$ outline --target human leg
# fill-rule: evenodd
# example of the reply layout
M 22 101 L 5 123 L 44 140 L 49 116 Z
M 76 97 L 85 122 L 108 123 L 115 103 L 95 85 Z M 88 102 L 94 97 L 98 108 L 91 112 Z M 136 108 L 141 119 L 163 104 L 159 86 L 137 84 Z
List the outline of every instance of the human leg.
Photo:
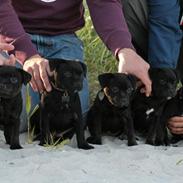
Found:
M 151 66 L 154 67 L 168 67 L 175 68 L 177 64 L 180 48 L 182 36 L 182 32 L 180 29 L 179 21 L 180 11 L 179 1 L 177 0 L 149 0 L 147 1 L 149 12 L 148 22 L 149 30 L 149 35 L 148 56 L 148 60 Z
M 132 36 L 132 38 L 133 44 L 138 54 L 146 60 L 147 60 L 148 56 L 148 9 L 146 0 L 121 0 L 123 8 L 124 15 L 130 32 Z

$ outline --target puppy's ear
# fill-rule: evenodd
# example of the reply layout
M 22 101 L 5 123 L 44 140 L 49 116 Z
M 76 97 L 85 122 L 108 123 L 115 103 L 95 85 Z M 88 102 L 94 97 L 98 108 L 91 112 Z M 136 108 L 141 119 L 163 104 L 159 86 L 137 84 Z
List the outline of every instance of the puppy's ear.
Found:
M 86 77 L 87 69 L 87 68 L 85 64 L 81 62 L 81 65 L 83 69 L 84 76 Z
M 160 68 L 150 68 L 148 71 L 148 72 L 150 79 L 154 78 L 155 76 L 156 74 L 157 76 L 157 73 L 159 69 Z
M 31 75 L 27 72 L 22 69 L 18 69 L 22 76 L 22 81 L 25 86 L 31 79 Z
M 52 71 L 56 69 L 57 67 L 58 69 L 58 67 L 61 62 L 59 62 L 63 60 L 59 59 L 49 59 L 49 64 L 51 72 Z
M 114 76 L 112 73 L 106 73 L 99 75 L 98 78 L 100 84 L 102 88 L 106 87 L 107 86 L 109 82 Z
M 128 78 L 130 81 L 134 90 L 137 88 L 137 78 L 133 75 L 129 74 L 128 77 Z

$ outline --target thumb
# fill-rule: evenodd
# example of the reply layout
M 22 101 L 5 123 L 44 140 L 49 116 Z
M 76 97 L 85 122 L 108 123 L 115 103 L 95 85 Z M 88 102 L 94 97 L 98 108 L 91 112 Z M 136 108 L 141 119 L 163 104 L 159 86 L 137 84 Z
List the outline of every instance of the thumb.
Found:
M 47 61 L 46 70 L 49 76 L 53 76 L 53 70 L 52 72 L 49 65 L 49 61 L 45 59 L 46 63 Z

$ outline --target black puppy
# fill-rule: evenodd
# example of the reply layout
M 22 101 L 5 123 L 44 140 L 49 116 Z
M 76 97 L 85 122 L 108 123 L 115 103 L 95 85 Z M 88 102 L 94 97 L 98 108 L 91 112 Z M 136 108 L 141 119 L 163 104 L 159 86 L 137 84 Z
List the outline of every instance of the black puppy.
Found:
M 91 135 L 87 140 L 89 143 L 98 144 L 102 144 L 101 136 L 105 133 L 109 132 L 118 137 L 121 133 L 126 132 L 128 139 L 128 146 L 137 145 L 134 132 L 133 121 L 131 114 L 131 102 L 136 86 L 136 80 L 134 76 L 130 75 L 123 74 L 117 73 L 104 73 L 106 74 L 99 75 L 98 79 L 102 88 L 98 93 L 93 105 L 89 111 L 87 117 L 87 123 L 89 131 Z
M 172 117 L 177 116 L 183 116 L 183 87 L 181 87 L 177 92 L 176 96 L 172 98 L 172 99 L 167 102 L 163 111 L 163 113 L 161 117 L 161 122 L 164 126 L 164 128 L 166 128 L 168 120 Z M 179 140 L 183 140 L 183 135 L 176 135 L 172 134 L 172 138 L 170 142 L 173 143 L 175 143 L 179 141 Z M 170 140 L 168 136 L 167 135 L 166 131 L 165 133 L 162 133 L 160 138 L 163 139 L 167 139 L 168 141 Z
M 176 72 L 174 69 L 164 68 L 151 68 L 149 71 L 149 75 L 152 81 L 152 94 L 150 97 L 146 97 L 145 95 L 141 93 L 139 89 L 136 95 L 132 104 L 132 108 L 134 119 L 134 123 L 135 129 L 142 133 L 146 138 L 146 142 L 147 144 L 156 145 L 168 145 L 167 139 L 162 139 L 161 136 L 162 133 L 166 133 L 166 128 L 160 120 L 161 117 L 166 103 L 169 99 L 175 96 L 176 92 L 176 88 L 178 81 L 178 77 Z
M 69 132 L 69 138 L 71 138 L 75 131 L 77 140 L 78 148 L 87 149 L 94 148 L 88 144 L 85 140 L 84 135 L 84 125 L 82 119 L 81 105 L 78 92 L 82 89 L 84 76 L 86 75 L 86 66 L 81 62 L 61 60 L 57 59 L 58 60 L 49 60 L 50 67 L 53 72 L 53 77 L 50 78 L 50 82 L 52 86 L 52 92 L 44 92 L 41 96 L 41 102 L 40 107 L 41 111 L 40 118 L 40 124 L 41 134 L 40 145 L 46 144 L 46 143 L 50 144 L 51 139 L 51 133 L 53 137 L 54 135 L 54 139 L 57 139 L 60 133 Z
M 23 148 L 20 146 L 19 139 L 19 134 L 20 116 L 22 109 L 22 99 L 21 92 L 22 84 L 27 84 L 31 79 L 31 75 L 21 69 L 11 66 L 0 66 L 0 125 L 3 125 L 4 129 L 4 134 L 6 141 L 7 144 L 10 144 L 10 149 L 18 149 Z

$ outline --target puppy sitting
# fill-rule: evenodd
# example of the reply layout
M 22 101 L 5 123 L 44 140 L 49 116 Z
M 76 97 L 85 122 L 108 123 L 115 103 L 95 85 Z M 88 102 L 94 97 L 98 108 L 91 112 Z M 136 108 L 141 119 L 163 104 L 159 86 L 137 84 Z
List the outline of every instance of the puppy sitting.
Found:
M 22 109 L 22 99 L 21 92 L 22 84 L 27 84 L 31 79 L 31 75 L 21 69 L 11 66 L 0 66 L 0 125 L 3 125 L 4 129 L 4 134 L 6 141 L 7 144 L 10 144 L 10 149 L 18 149 L 23 148 L 20 146 L 19 139 L 19 134 L 20 116 Z
M 171 98 L 175 96 L 176 92 L 176 88 L 178 81 L 178 79 L 176 71 L 172 69 L 166 68 L 151 68 L 149 71 L 149 75 L 152 81 L 152 96 L 148 97 L 147 97 L 139 91 L 137 93 L 132 104 L 132 109 L 134 117 L 134 123 L 135 129 L 136 129 L 143 134 L 146 138 L 146 142 L 147 144 L 156 145 L 168 145 L 166 139 L 162 139 L 161 137 L 161 133 L 165 133 L 166 129 L 162 123 L 161 123 L 160 119 L 162 115 L 164 107 L 167 101 Z
M 91 135 L 87 140 L 89 143 L 98 144 L 102 144 L 101 136 L 105 133 L 109 132 L 116 136 L 118 136 L 125 131 L 127 135 L 128 139 L 128 146 L 137 145 L 134 132 L 133 121 L 131 114 L 131 107 L 130 103 L 132 99 L 134 91 L 136 87 L 136 79 L 131 75 L 122 74 L 118 73 L 107 73 L 105 74 L 99 75 L 98 79 L 102 88 L 98 93 L 93 105 L 89 111 L 87 117 L 87 123 L 89 131 Z
M 40 120 L 40 124 L 41 134 L 40 145 L 46 144 L 46 143 L 50 144 L 51 138 L 50 140 L 51 133 L 53 137 L 54 135 L 54 139 L 57 139 L 60 133 L 64 133 L 65 131 L 69 131 L 69 138 L 71 138 L 75 131 L 77 140 L 78 148 L 87 149 L 94 148 L 88 144 L 85 140 L 84 135 L 84 125 L 82 119 L 81 105 L 78 92 L 82 89 L 83 83 L 84 75 L 86 75 L 86 67 L 83 63 L 74 61 L 56 60 L 49 60 L 50 67 L 53 72 L 53 77 L 50 78 L 50 82 L 52 86 L 52 92 L 44 92 L 41 96 L 41 102 L 40 107 L 41 111 Z

